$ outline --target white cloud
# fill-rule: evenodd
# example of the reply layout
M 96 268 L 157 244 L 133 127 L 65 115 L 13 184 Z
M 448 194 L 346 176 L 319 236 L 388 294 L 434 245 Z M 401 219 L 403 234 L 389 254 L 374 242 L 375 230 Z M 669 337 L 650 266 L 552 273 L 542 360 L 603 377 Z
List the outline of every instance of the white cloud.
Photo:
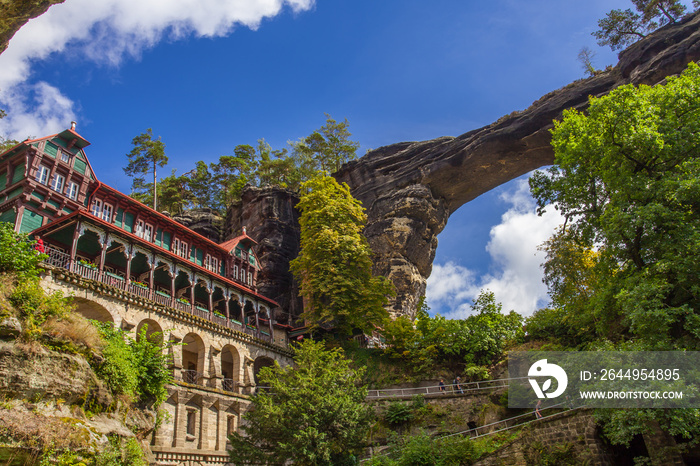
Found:
M 547 303 L 547 288 L 542 282 L 542 271 L 540 265 L 544 260 L 543 253 L 537 250 L 537 246 L 550 237 L 556 227 L 562 223 L 562 219 L 556 210 L 550 209 L 542 216 L 536 216 L 535 203 L 529 193 L 527 180 L 518 180 L 516 189 L 502 194 L 500 198 L 511 206 L 502 216 L 501 223 L 492 227 L 490 233 L 490 240 L 486 247 L 492 259 L 491 267 L 492 273 L 479 276 L 473 271 L 452 262 L 444 264 L 434 264 L 432 273 L 428 280 L 426 294 L 428 305 L 435 309 L 450 309 L 445 315 L 454 318 L 463 318 L 469 315 L 471 309 L 470 305 L 482 289 L 488 289 L 494 292 L 497 300 L 502 303 L 504 311 L 514 310 L 524 315 L 529 315 Z
M 62 4 L 52 6 L 45 14 L 32 20 L 16 33 L 5 52 L 0 57 L 0 101 L 11 116 L 0 129 L 10 136 L 24 138 L 28 132 L 50 128 L 48 132 L 54 132 L 65 128 L 70 121 L 72 102 L 55 88 L 44 82 L 28 84 L 31 73 L 31 63 L 70 49 L 71 55 L 103 64 L 117 66 L 124 58 L 138 58 L 142 51 L 153 46 L 165 38 L 173 40 L 189 37 L 211 37 L 229 35 L 237 25 L 257 29 L 263 19 L 273 17 L 287 7 L 297 12 L 313 8 L 314 0 L 70 0 Z M 58 103 L 62 106 L 55 115 L 48 115 L 37 107 Z

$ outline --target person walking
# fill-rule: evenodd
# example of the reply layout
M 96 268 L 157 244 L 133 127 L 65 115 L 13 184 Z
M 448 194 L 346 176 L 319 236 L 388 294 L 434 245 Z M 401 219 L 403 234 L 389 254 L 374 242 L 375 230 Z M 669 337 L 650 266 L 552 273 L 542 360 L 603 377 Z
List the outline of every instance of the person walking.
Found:
M 541 405 L 542 405 L 542 401 L 540 398 L 537 403 L 535 409 L 535 411 L 536 419 L 540 419 L 543 417 L 540 411 Z
M 446 387 L 443 379 L 440 379 L 439 384 L 439 392 L 442 393 L 446 393 Z

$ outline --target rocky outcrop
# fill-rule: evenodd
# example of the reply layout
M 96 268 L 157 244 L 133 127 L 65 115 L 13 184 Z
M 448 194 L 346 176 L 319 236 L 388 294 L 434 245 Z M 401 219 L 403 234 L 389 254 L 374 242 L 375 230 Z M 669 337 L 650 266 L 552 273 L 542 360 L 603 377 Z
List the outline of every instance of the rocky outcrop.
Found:
M 396 285 L 397 295 L 391 306 L 394 313 L 414 315 L 419 297 L 424 294 L 426 281 L 430 274 L 437 245 L 437 235 L 443 230 L 450 215 L 463 205 L 489 190 L 530 171 L 554 162 L 549 133 L 553 120 L 560 117 L 564 108 L 585 108 L 589 96 L 600 96 L 623 84 L 656 84 L 667 76 L 680 73 L 690 62 L 700 59 L 700 14 L 695 14 L 676 24 L 664 27 L 621 53 L 619 63 L 613 68 L 588 79 L 580 80 L 544 96 L 527 109 L 504 117 L 492 124 L 456 137 L 443 137 L 428 141 L 399 143 L 374 150 L 357 160 L 347 164 L 333 176 L 351 186 L 353 195 L 367 208 L 368 222 L 365 233 L 375 253 L 375 272 L 390 278 Z
M 262 267 L 257 283 L 260 293 L 278 302 L 281 307 L 275 311 L 276 321 L 294 324 L 294 320 L 302 311 L 302 302 L 298 292 L 298 286 L 289 269 L 289 262 L 299 254 L 300 230 L 298 220 L 298 213 L 295 207 L 298 201 L 296 194 L 288 190 L 274 187 L 258 188 L 248 186 L 243 191 L 241 201 L 234 204 L 228 209 L 224 231 L 226 232 L 225 241 L 241 234 L 242 228 L 246 227 L 248 235 L 259 242 L 256 251 Z
M 9 41 L 19 29 L 31 19 L 36 17 L 46 12 L 50 6 L 54 4 L 62 3 L 66 0 L 0 0 L 0 54 L 6 49 Z
M 180 215 L 174 216 L 174 220 L 210 240 L 219 243 L 223 242 L 223 232 L 222 228 L 224 224 L 224 218 L 222 217 L 212 209 L 208 208 L 200 208 L 186 211 Z

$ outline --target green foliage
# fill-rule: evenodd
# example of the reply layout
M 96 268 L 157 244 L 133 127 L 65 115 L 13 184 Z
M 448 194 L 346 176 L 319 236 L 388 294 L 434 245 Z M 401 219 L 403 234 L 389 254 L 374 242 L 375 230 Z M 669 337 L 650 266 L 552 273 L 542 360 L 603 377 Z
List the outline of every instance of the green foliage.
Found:
M 496 302 L 494 294 L 489 291 L 483 291 L 477 298 L 472 306 L 473 314 L 462 320 L 449 320 L 437 315 L 433 318 L 423 318 L 418 320 L 417 327 L 423 336 L 424 346 L 432 345 L 437 349 L 441 359 L 446 360 L 457 360 L 467 365 L 487 366 L 496 362 L 502 355 L 504 350 L 509 343 L 516 341 L 523 337 L 522 322 L 522 317 L 513 311 L 507 314 L 501 313 L 501 304 Z
M 569 443 L 558 444 L 549 448 L 538 441 L 526 445 L 524 451 L 525 461 L 528 466 L 564 466 L 569 465 L 574 466 L 581 464 L 574 451 L 573 445 Z
M 347 119 L 339 123 L 326 113 L 326 124 L 305 138 L 292 145 L 293 156 L 299 169 L 302 173 L 304 179 L 310 179 L 319 173 L 330 174 L 339 170 L 343 164 L 356 158 L 356 152 L 359 147 L 359 143 L 349 140 L 351 134 L 348 129 L 349 125 Z
M 14 232 L 14 225 L 4 222 L 0 222 L 0 273 L 12 272 L 20 279 L 27 277 L 36 277 L 38 274 L 38 264 L 42 262 L 47 256 L 38 252 L 34 248 L 35 241 L 29 239 L 28 235 Z
M 42 334 L 42 325 L 49 319 L 53 317 L 58 318 L 64 317 L 70 311 L 71 307 L 61 292 L 47 294 L 41 286 L 39 280 L 35 278 L 27 278 L 17 282 L 15 287 L 9 295 L 8 300 L 17 312 L 22 324 L 22 337 L 29 341 L 38 339 Z
M 622 445 L 628 445 L 636 435 L 643 434 L 657 435 L 656 428 L 660 428 L 671 435 L 688 440 L 697 438 L 700 431 L 700 412 L 696 409 L 681 408 L 670 410 L 648 409 L 597 409 L 594 413 L 595 419 L 602 427 L 604 436 L 613 444 Z
M 165 144 L 161 141 L 160 137 L 156 140 L 153 139 L 152 129 L 148 128 L 146 132 L 139 135 L 133 138 L 132 143 L 134 147 L 127 155 L 129 161 L 124 171 L 128 176 L 135 177 L 132 187 L 137 195 L 136 197 L 143 202 L 148 201 L 143 197 L 148 195 L 147 188 L 151 187 L 153 208 L 157 209 L 157 192 L 156 188 L 157 180 L 157 167 L 163 167 L 168 163 L 168 158 L 165 154 Z M 149 186 L 141 175 L 145 175 L 149 173 L 153 173 L 153 183 Z
M 140 400 L 146 402 L 153 402 L 156 407 L 166 400 L 168 395 L 165 385 L 173 382 L 172 372 L 169 368 L 172 360 L 165 350 L 169 347 L 161 343 L 162 337 L 161 333 L 155 332 L 147 336 L 148 326 L 144 325 L 141 329 L 137 339 L 129 341 L 129 346 L 134 356 L 135 366 L 138 372 L 137 391 Z
M 618 9 L 611 10 L 604 18 L 598 21 L 599 30 L 592 33 L 600 46 L 609 45 L 613 51 L 622 49 L 642 38 L 659 27 L 669 23 L 674 23 L 684 14 L 686 7 L 678 0 L 632 0 L 637 12 L 628 9 L 624 10 Z
M 343 333 L 350 334 L 356 329 L 369 333 L 387 318 L 389 313 L 383 308 L 393 291 L 392 283 L 382 277 L 372 277 L 371 249 L 362 231 L 366 221 L 366 216 L 360 202 L 353 198 L 346 183 L 340 184 L 329 175 L 312 179 L 303 185 L 305 192 L 297 206 L 301 213 L 299 221 L 301 228 L 301 250 L 298 257 L 290 263 L 292 271 L 301 284 L 300 294 L 304 297 L 304 312 L 301 316 L 312 330 L 324 326 L 331 326 Z
M 498 438 L 492 438 L 474 441 L 468 438 L 458 436 L 438 438 L 432 438 L 426 431 L 421 431 L 417 435 L 402 437 L 393 437 L 390 446 L 388 456 L 383 455 L 374 457 L 367 463 L 372 466 L 464 466 L 471 465 L 486 454 L 496 450 L 503 444 L 503 440 Z
M 138 384 L 138 369 L 136 365 L 136 358 L 129 345 L 125 334 L 121 330 L 117 329 L 110 323 L 101 323 L 95 322 L 105 343 L 105 345 L 102 351 L 103 361 L 94 367 L 96 374 L 106 382 L 112 392 L 116 394 L 124 394 L 131 398 L 135 398 Z
M 560 233 L 563 244 L 574 245 L 574 254 L 559 252 L 548 259 L 548 263 L 560 257 L 579 257 L 569 269 L 561 264 L 567 260 L 552 263 L 550 289 L 554 299 L 576 320 L 589 322 L 589 330 L 602 337 L 600 327 L 609 329 L 611 321 L 623 326 L 632 337 L 647 342 L 649 348 L 669 349 L 678 348 L 696 349 L 700 347 L 700 322 L 698 318 L 700 291 L 696 278 L 700 272 L 700 213 L 696 207 L 700 202 L 700 161 L 697 154 L 700 143 L 700 68 L 692 63 L 682 76 L 670 79 L 664 86 L 624 86 L 599 99 L 591 98 L 588 116 L 572 110 L 566 111 L 564 120 L 555 124 L 553 140 L 557 164 L 546 173 L 538 172 L 531 180 L 531 188 L 541 211 L 548 203 L 553 205 L 569 219 L 567 229 Z
M 410 422 L 413 418 L 414 410 L 412 406 L 406 403 L 403 403 L 399 401 L 394 401 L 389 404 L 386 410 L 384 418 L 389 425 L 398 426 Z
M 108 447 L 95 457 L 94 466 L 145 466 L 148 464 L 144 454 L 136 438 L 131 437 L 123 440 L 115 436 L 110 436 Z
M 103 360 L 95 365 L 94 369 L 98 376 L 103 379 L 114 394 L 123 394 L 134 400 L 138 399 L 142 402 L 152 402 L 156 407 L 168 397 L 165 385 L 172 382 L 172 376 L 168 368 L 170 361 L 169 357 L 164 353 L 164 345 L 159 342 L 158 335 L 154 333 L 147 338 L 147 327 L 144 326 L 136 340 L 128 338 L 124 332 L 116 328 L 110 323 L 93 322 L 98 328 L 105 344 L 102 353 Z
M 567 227 L 546 245 L 545 277 L 556 309 L 534 316 L 528 323 L 528 331 L 542 332 L 555 327 L 554 320 L 559 317 L 566 328 L 560 338 L 572 334 L 577 344 L 641 350 L 700 350 L 700 286 L 697 279 L 700 272 L 700 130 L 700 68 L 693 62 L 681 76 L 669 78 L 666 84 L 653 87 L 621 86 L 603 98 L 591 98 L 587 115 L 571 110 L 565 112 L 563 121 L 555 123 L 552 142 L 555 152 L 555 165 L 546 173 L 538 172 L 531 180 L 531 189 L 541 211 L 551 203 L 567 218 Z M 615 443 L 624 443 L 654 421 L 667 431 L 687 437 L 700 436 L 697 412 L 682 410 L 612 410 L 599 415 L 606 434 Z
M 321 465 L 348 464 L 362 448 L 371 423 L 372 409 L 364 403 L 367 392 L 366 387 L 361 385 L 362 371 L 352 370 L 340 349 L 325 350 L 322 344 L 307 339 L 295 349 L 295 365 L 284 368 L 278 366 L 262 368 L 259 375 L 260 385 L 271 388 L 259 391 L 252 399 L 252 409 L 245 414 L 242 428 L 246 435 L 235 433 L 230 437 L 232 447 L 230 454 L 232 463 L 283 464 L 288 461 L 301 465 Z

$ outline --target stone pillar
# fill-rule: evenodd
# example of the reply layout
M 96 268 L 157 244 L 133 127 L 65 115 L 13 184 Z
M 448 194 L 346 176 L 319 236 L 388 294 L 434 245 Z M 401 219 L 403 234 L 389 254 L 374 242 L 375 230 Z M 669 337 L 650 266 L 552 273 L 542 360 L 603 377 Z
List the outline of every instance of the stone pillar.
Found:
M 179 391 L 174 394 L 175 407 L 176 405 L 173 432 L 174 430 L 173 437 L 172 446 L 176 448 L 181 448 L 185 446 L 187 415 L 185 400 L 181 397 Z
M 220 357 L 221 353 L 221 349 L 211 344 L 210 349 L 209 368 L 210 382 L 210 386 L 218 389 L 222 389 L 222 381 L 223 377 L 221 367 L 221 361 Z
M 171 307 L 175 308 L 175 304 L 176 298 L 175 293 L 175 282 L 177 275 L 177 270 L 174 265 L 173 268 L 169 271 L 169 275 L 171 278 Z
M 230 301 L 231 297 L 230 292 L 228 289 L 225 292 L 225 297 L 226 303 L 225 310 L 225 314 L 227 322 L 230 326 Z
M 200 416 L 198 446 L 196 447 L 200 450 L 209 450 L 209 427 L 210 422 L 209 409 L 213 404 L 213 399 L 206 397 L 202 397 L 201 403 Z

